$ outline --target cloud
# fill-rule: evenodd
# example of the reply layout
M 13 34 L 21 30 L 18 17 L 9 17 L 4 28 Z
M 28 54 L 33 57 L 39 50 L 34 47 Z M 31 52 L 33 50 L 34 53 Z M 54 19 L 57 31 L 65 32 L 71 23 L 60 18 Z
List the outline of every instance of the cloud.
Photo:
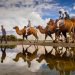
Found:
M 1 0 L 0 3 L 0 7 L 8 8 L 15 7 L 19 8 L 23 7 L 27 8 L 25 7 L 34 7 L 38 5 L 46 3 L 47 4 L 50 2 L 54 1 L 52 0 L 40 0 L 42 1 L 38 0 L 11 0 L 13 1 L 7 0 Z
M 36 12 L 33 12 L 28 14 L 26 13 L 23 14 L 23 13 L 19 15 L 16 14 L 18 13 L 11 14 L 7 16 L 4 17 L 4 15 L 1 19 L 0 17 L 0 24 L 2 25 L 3 24 L 6 29 L 9 30 L 13 30 L 13 28 L 16 24 L 17 25 L 21 28 L 27 25 L 28 23 L 29 18 L 30 19 L 33 26 L 36 26 L 42 24 L 40 25 L 46 26 L 46 24 L 45 20 L 42 19 L 40 15 Z M 7 13 L 6 12 L 6 14 L 7 14 Z M 12 17 L 12 15 L 13 15 L 13 16 Z M 23 16 L 24 16 L 24 17 L 23 18 Z
M 29 14 L 28 19 L 30 19 L 34 26 L 42 25 L 45 26 L 43 25 L 47 26 L 46 25 L 45 21 L 41 18 L 40 14 L 39 14 L 36 12 L 31 12 L 33 13 Z
M 60 6 L 60 3 L 57 2 L 55 2 L 55 0 L 12 0 L 11 2 L 10 0 L 2 0 L 0 1 L 0 5 L 1 7 L 0 10 L 3 10 L 4 9 L 4 10 L 8 10 L 11 13 L 13 12 L 13 15 L 15 11 L 17 14 L 14 15 L 21 15 L 23 12 L 29 14 L 29 11 L 31 13 L 31 12 L 36 12 L 41 15 L 41 17 L 44 17 L 45 16 L 45 17 L 48 17 L 48 18 L 51 17 L 51 18 L 57 18 L 58 15 L 58 12 L 61 8 L 66 8 L 66 7 L 62 7 L 62 6 Z M 68 9 L 69 9 L 69 8 Z M 27 12 L 28 12 L 28 13 Z M 8 14 L 8 13 L 7 14 Z M 4 15 L 4 14 L 3 14 Z M 6 16 L 6 15 L 5 16 Z M 7 16 L 8 16 L 8 15 Z
M 75 10 L 75 4 L 73 7 L 73 10 Z
M 71 13 L 70 15 L 71 17 L 75 17 L 75 14 Z
M 39 6 L 35 7 L 34 11 L 38 12 L 42 17 L 49 18 L 49 17 L 55 19 L 57 19 L 59 17 L 58 13 L 59 15 L 58 11 L 60 10 L 64 13 L 66 10 L 68 13 L 73 9 L 66 7 L 68 6 L 60 6 L 60 4 L 58 3 L 54 3 L 50 4 L 46 4 L 48 5 L 44 4 L 38 5 Z
M 64 9 L 66 8 L 67 10 L 67 7 L 61 7 L 59 3 L 55 3 L 54 0 L 11 0 L 13 1 L 7 0 L 2 0 L 0 1 L 0 5 L 4 6 L 3 7 L 3 9 L 1 6 L 0 10 L 1 10 L 0 15 L 0 23 L 8 26 L 9 24 L 9 28 L 11 25 L 11 28 L 9 29 L 11 29 L 13 25 L 17 25 L 21 27 L 24 27 L 22 26 L 27 25 L 28 22 L 27 21 L 29 18 L 31 20 L 33 25 L 37 25 L 40 24 L 46 26 L 46 24 L 45 19 L 50 18 L 54 18 L 52 19 L 57 18 L 58 18 L 58 11 L 61 9 L 65 10 Z

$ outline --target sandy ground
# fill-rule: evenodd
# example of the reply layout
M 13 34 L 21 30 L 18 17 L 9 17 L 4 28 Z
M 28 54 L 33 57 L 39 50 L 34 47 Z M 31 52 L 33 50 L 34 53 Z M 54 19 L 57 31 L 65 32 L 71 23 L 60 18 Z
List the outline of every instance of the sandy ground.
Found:
M 48 40 L 49 41 L 42 42 L 44 41 L 37 41 L 39 42 L 31 41 L 31 43 L 28 41 L 8 41 L 7 44 L 5 42 L 1 43 L 0 44 L 1 45 L 37 45 L 50 46 L 55 46 L 68 47 L 75 47 L 75 43 L 66 43 L 64 42 L 54 43 Z

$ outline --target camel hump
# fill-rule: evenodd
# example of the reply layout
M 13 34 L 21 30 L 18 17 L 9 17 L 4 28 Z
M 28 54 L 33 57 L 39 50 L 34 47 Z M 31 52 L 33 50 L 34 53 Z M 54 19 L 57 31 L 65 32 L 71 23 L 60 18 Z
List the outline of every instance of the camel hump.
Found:
M 72 20 L 70 19 L 64 19 L 64 22 L 67 23 L 72 23 Z
M 26 30 L 29 32 L 37 32 L 37 29 L 33 27 L 30 27 Z
M 71 21 L 71 19 L 64 19 L 64 21 Z
M 68 19 L 64 20 L 65 29 L 66 28 L 70 31 L 73 27 L 73 22 L 69 19 Z

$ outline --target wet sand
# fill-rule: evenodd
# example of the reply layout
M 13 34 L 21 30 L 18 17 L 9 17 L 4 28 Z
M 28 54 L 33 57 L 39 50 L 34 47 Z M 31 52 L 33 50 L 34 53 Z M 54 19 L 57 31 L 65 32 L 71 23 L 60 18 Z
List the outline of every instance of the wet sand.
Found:
M 24 42 L 20 41 L 11 41 L 7 42 L 7 44 L 5 42 L 1 43 L 0 44 L 0 45 L 36 45 L 49 46 L 54 46 L 67 47 L 75 47 L 75 43 L 67 43 L 63 42 L 55 43 L 48 41 L 44 41 L 46 42 L 41 41 L 35 42 L 36 41 L 31 41 L 31 43 L 28 41 L 22 41 Z

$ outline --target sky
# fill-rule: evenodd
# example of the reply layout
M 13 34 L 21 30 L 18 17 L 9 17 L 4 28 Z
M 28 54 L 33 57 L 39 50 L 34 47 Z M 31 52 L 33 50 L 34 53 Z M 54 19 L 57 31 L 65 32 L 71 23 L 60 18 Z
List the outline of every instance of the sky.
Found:
M 46 25 L 50 18 L 54 19 L 54 20 L 58 18 L 59 16 L 59 10 L 66 11 L 70 14 L 71 18 L 73 16 L 75 16 L 75 0 L 0 0 L 0 25 L 1 25 L 3 24 L 7 31 L 12 30 L 13 30 L 14 25 L 15 26 L 20 26 L 18 27 L 22 28 L 28 24 L 28 20 L 31 20 L 32 25 L 34 26 L 41 25 L 46 26 Z

